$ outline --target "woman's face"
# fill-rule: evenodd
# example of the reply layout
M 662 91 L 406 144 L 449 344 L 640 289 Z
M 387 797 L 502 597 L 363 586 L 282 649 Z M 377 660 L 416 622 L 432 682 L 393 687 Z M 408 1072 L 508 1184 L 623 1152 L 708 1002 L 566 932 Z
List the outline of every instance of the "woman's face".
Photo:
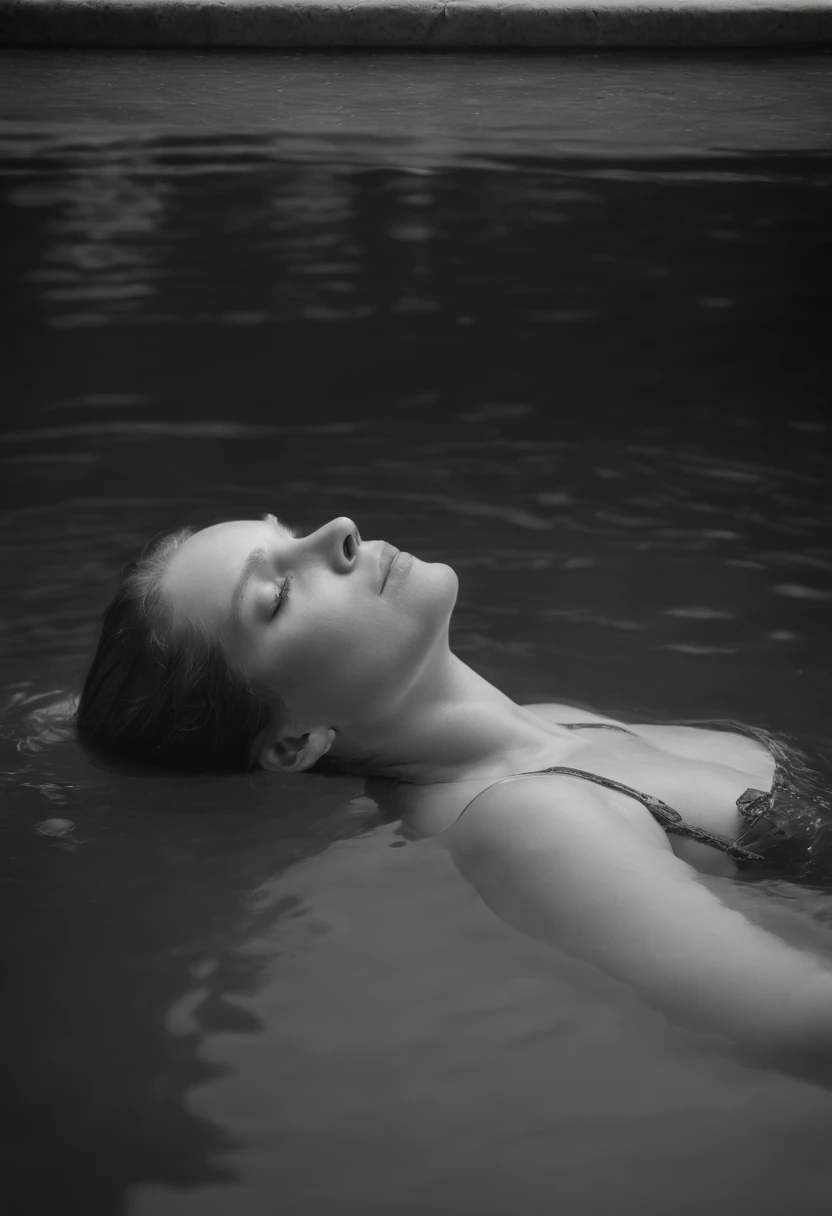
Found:
M 255 683 L 277 693 L 296 721 L 323 723 L 339 728 L 358 719 L 368 720 L 393 708 L 418 677 L 447 631 L 458 588 L 457 576 L 447 564 L 423 562 L 381 541 L 361 541 L 354 522 L 339 516 L 307 536 L 300 536 L 269 514 L 258 521 L 234 521 L 208 527 L 189 538 L 173 556 L 164 585 L 178 615 L 200 625 L 222 641 Z

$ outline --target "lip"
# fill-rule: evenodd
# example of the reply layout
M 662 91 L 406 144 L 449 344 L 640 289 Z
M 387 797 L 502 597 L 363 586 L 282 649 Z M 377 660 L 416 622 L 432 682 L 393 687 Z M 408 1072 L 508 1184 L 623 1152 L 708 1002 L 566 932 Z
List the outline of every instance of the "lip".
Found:
M 385 586 L 391 585 L 403 581 L 407 576 L 415 559 L 412 554 L 402 551 L 397 551 L 388 569 L 385 579 Z
M 380 568 L 382 579 L 379 595 L 383 593 L 392 566 L 400 551 L 393 546 L 385 542 L 380 555 Z

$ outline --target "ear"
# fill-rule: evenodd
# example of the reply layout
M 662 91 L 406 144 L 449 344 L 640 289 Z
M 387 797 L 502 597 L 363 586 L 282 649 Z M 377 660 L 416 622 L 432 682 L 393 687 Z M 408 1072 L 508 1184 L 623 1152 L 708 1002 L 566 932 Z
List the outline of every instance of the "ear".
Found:
M 336 737 L 336 730 L 325 727 L 314 727 L 302 734 L 294 735 L 288 733 L 277 737 L 267 735 L 262 738 L 256 751 L 257 759 L 262 769 L 274 772 L 302 772 L 313 766 L 320 757 L 330 750 Z

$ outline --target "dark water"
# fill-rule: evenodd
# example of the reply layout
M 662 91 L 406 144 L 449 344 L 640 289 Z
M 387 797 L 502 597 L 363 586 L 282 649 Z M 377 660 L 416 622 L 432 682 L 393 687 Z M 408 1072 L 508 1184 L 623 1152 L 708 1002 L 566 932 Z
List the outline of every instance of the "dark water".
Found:
M 832 734 L 832 512 L 830 508 L 828 59 L 492 56 L 4 56 L 5 121 L 0 126 L 4 284 L 2 591 L 2 809 L 10 1180 L 21 1210 L 156 1214 L 545 1213 L 827 1211 L 831 1175 L 826 1091 L 727 1060 L 713 1043 L 672 1029 L 617 985 L 504 929 L 429 846 L 405 845 L 349 780 L 123 778 L 94 769 L 51 726 L 51 708 L 80 682 L 100 613 L 120 568 L 158 530 L 274 511 L 302 528 L 348 513 L 365 535 L 453 564 L 462 582 L 452 641 L 464 659 L 518 700 L 565 700 L 637 720 L 737 717 L 827 752 Z M 747 898 L 790 903 L 828 940 L 829 897 L 776 884 Z

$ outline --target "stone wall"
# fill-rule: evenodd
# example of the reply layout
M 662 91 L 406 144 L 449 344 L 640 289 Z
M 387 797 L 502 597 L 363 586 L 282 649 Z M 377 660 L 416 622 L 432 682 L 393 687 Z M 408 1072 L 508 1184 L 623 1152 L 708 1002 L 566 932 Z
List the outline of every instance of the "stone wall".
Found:
M 421 47 L 433 49 L 474 47 L 593 48 L 620 47 L 692 48 L 832 46 L 832 0 L 513 0 L 314 0 L 0 0 L 0 46 L 212 47 Z

